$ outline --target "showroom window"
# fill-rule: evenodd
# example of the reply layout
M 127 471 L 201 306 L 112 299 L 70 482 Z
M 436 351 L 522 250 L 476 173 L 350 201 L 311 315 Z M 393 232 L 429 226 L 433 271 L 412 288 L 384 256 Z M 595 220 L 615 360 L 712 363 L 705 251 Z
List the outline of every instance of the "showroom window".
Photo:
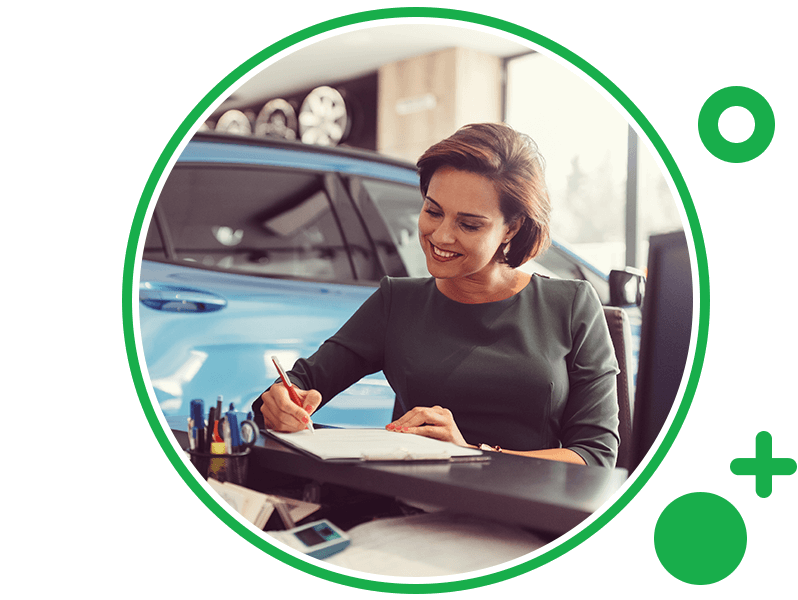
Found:
M 568 68 L 540 53 L 530 53 L 507 61 L 506 121 L 517 130 L 528 134 L 535 140 L 546 163 L 546 178 L 552 202 L 552 232 L 554 239 L 565 243 L 577 253 L 603 271 L 625 266 L 646 267 L 647 239 L 651 234 L 683 228 L 675 200 L 659 168 L 642 139 L 637 142 L 637 161 L 629 165 L 629 126 L 608 95 L 601 93 Z M 632 168 L 637 179 L 638 217 L 638 248 L 634 265 L 626 265 L 626 213 L 628 168 Z

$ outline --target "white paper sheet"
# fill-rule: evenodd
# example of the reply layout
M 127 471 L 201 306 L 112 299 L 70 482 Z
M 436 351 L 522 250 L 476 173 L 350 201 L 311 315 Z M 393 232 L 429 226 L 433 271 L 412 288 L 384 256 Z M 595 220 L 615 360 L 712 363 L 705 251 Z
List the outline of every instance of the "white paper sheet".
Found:
M 289 445 L 305 451 L 325 460 L 432 460 L 439 459 L 443 460 L 456 457 L 477 457 L 482 455 L 482 451 L 412 434 L 404 434 L 381 429 L 325 429 L 320 428 L 312 432 L 305 430 L 293 433 L 281 433 L 269 431 L 269 433 Z

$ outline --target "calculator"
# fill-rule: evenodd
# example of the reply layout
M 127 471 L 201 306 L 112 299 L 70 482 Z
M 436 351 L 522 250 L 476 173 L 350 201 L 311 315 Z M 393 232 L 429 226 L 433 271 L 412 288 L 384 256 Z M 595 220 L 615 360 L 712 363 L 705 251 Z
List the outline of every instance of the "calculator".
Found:
M 270 531 L 270 535 L 294 549 L 319 559 L 325 558 L 342 550 L 350 544 L 350 538 L 346 533 L 327 520 L 323 519 L 283 531 Z

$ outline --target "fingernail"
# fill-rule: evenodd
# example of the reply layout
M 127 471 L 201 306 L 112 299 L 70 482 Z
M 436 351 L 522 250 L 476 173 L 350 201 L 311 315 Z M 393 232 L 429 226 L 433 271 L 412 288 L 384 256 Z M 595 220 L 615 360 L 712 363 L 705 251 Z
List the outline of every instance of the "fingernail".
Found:
M 394 429 L 394 425 L 393 424 L 389 424 L 385 427 L 389 430 L 390 430 Z
M 409 431 L 408 427 L 403 427 L 402 430 L 403 432 L 407 432 Z
M 306 424 L 309 422 L 309 418 L 306 416 L 302 418 L 302 422 Z
M 309 404 L 304 407 L 304 408 L 306 412 L 311 412 L 313 408 L 312 405 Z

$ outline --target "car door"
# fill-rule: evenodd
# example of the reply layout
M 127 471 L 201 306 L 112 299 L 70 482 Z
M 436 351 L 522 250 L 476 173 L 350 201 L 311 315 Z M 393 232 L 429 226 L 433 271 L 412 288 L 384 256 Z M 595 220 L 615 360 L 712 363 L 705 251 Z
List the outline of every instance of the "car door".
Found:
M 357 309 L 373 290 L 380 273 L 371 245 L 336 175 L 320 170 L 232 163 L 220 164 L 178 162 L 166 181 L 146 237 L 140 280 L 140 321 L 145 360 L 155 398 L 166 415 L 186 415 L 189 401 L 195 397 L 214 402 L 219 395 L 242 411 L 278 376 L 269 358 L 276 354 L 288 368 L 299 356 L 309 356 Z M 315 416 L 319 423 L 355 426 L 382 426 L 390 421 L 394 394 L 383 378 L 376 374 L 353 386 Z M 341 230 L 346 223 L 348 235 Z

